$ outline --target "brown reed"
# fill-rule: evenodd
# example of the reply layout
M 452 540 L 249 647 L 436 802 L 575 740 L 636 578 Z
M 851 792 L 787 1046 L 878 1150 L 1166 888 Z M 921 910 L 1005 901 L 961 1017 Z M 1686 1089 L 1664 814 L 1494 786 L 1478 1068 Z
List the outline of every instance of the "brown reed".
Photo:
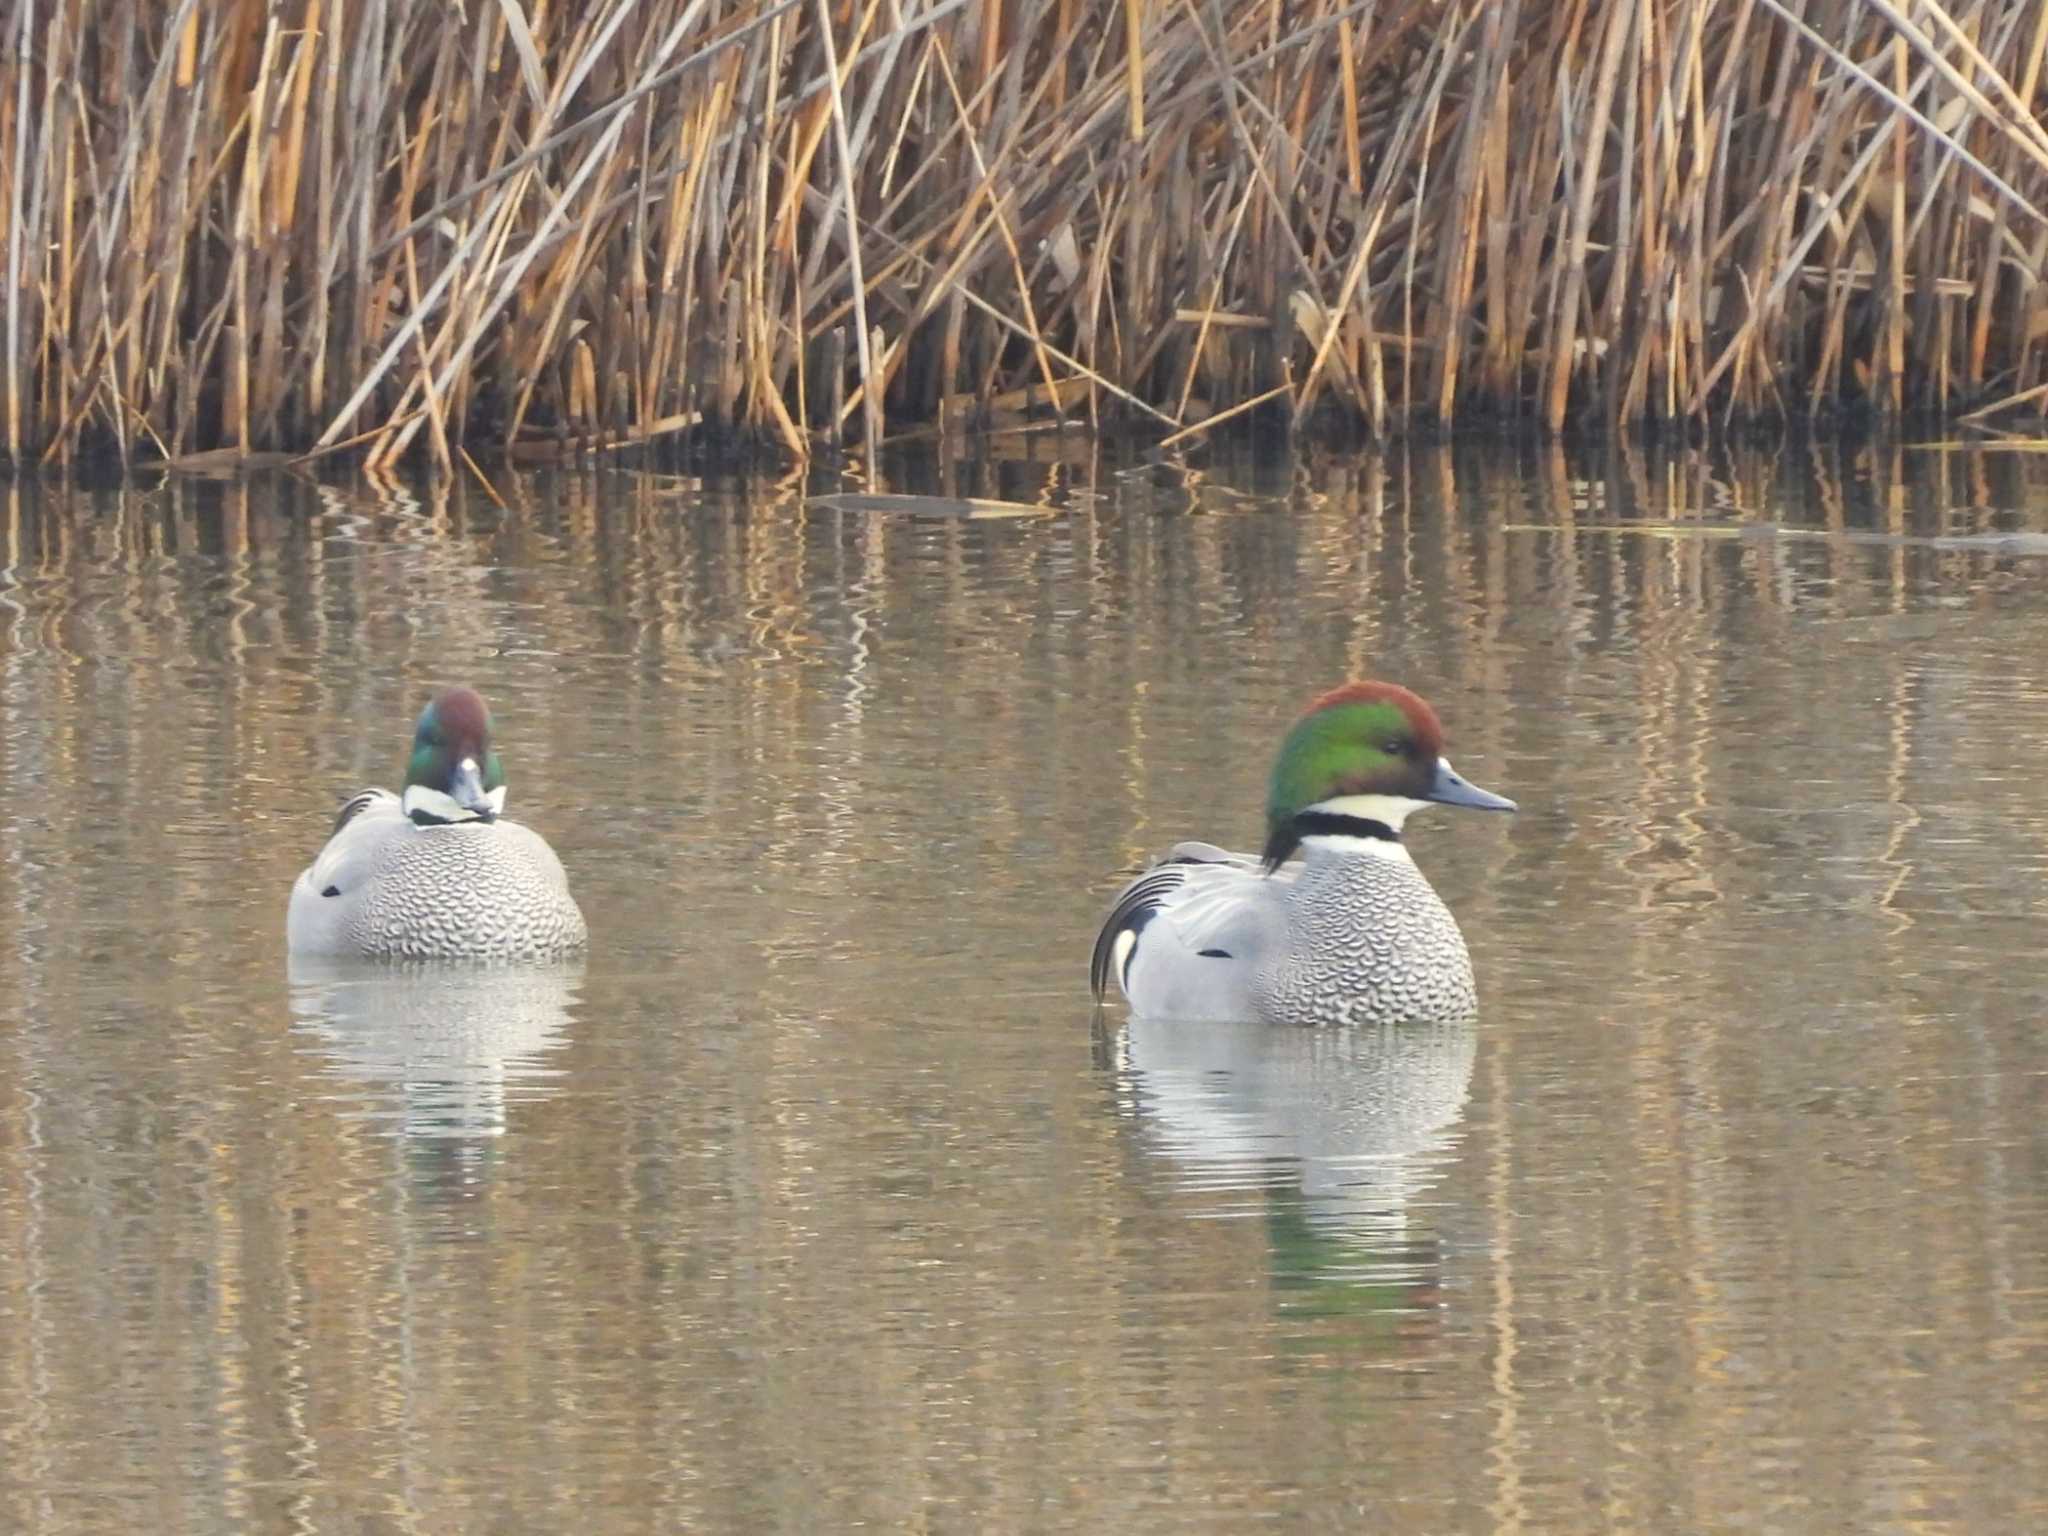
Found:
M 350 450 L 379 466 L 421 450 L 443 471 L 493 445 L 536 458 L 704 430 L 760 436 L 795 453 L 916 423 L 1005 425 L 1031 413 L 1139 420 L 1177 437 L 1254 408 L 1355 419 L 1373 431 L 1505 416 L 1550 429 L 1932 408 L 1997 423 L 2048 409 L 2048 133 L 2042 122 L 2048 5 L 1984 0 L 813 0 L 17 0 L 0 51 L 0 447 L 16 462 L 109 447 L 124 458 Z

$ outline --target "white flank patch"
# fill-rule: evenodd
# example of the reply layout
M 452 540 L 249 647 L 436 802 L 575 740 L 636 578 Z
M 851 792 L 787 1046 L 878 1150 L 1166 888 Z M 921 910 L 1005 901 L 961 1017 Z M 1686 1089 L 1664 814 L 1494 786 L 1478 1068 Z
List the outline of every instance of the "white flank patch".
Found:
M 1137 933 L 1129 929 L 1123 929 L 1117 936 L 1113 946 L 1113 969 L 1120 990 L 1122 990 L 1127 959 L 1137 941 Z

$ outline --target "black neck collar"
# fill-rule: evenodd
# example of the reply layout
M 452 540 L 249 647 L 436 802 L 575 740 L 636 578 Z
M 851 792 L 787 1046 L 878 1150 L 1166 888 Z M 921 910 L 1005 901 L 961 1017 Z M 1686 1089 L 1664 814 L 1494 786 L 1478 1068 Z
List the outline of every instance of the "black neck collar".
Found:
M 1332 812 L 1306 811 L 1292 818 L 1292 829 L 1298 838 L 1317 836 L 1342 836 L 1400 843 L 1400 835 L 1392 826 L 1380 820 Z
M 1315 836 L 1340 836 L 1369 839 L 1400 844 L 1399 834 L 1391 825 L 1376 819 L 1322 811 L 1303 811 L 1278 826 L 1269 839 L 1261 858 L 1268 874 L 1279 868 L 1296 850 L 1304 838 Z
M 495 815 L 476 815 L 457 818 L 451 818 L 439 816 L 423 808 L 417 808 L 408 813 L 409 818 L 416 826 L 424 828 L 433 827 L 492 823 L 496 819 Z

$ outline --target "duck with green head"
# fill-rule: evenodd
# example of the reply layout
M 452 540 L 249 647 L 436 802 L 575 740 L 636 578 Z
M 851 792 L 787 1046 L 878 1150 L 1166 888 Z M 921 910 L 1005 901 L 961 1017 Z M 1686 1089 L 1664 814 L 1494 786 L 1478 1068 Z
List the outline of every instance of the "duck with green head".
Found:
M 436 694 L 418 719 L 402 795 L 370 788 L 344 803 L 325 848 L 294 885 L 288 910 L 288 945 L 291 955 L 410 959 L 481 958 L 548 960 L 582 952 L 588 934 L 558 858 L 540 834 L 504 818 L 505 772 L 492 743 L 489 711 L 475 690 L 459 686 Z
M 1429 804 L 1513 812 L 1515 803 L 1469 784 L 1443 758 L 1443 731 L 1431 706 L 1407 689 L 1386 682 L 1357 682 L 1316 698 L 1283 739 L 1269 782 L 1266 843 L 1261 856 L 1236 855 L 1206 843 L 1181 843 L 1122 890 L 1096 941 L 1091 978 L 1099 1000 L 1113 979 L 1138 1015 L 1163 1019 L 1259 1019 L 1282 1023 L 1369 1023 L 1465 1017 L 1477 1010 L 1470 960 L 1456 921 L 1416 865 L 1400 837 L 1408 815 Z

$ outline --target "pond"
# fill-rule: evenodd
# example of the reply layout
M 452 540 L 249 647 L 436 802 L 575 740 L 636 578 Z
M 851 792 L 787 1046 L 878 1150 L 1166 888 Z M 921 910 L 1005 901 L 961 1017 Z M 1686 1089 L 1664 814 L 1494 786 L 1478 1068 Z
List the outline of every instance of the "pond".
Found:
M 1575 457 L 1464 446 L 1360 454 L 1219 447 L 1173 463 L 1056 439 L 889 466 L 889 492 L 1018 502 L 1001 517 L 818 497 L 850 483 L 587 466 L 433 488 L 295 476 L 0 485 L 0 1527 L 13 1531 L 1242 1531 L 1888 1530 L 2017 1532 L 2048 1516 L 2048 794 L 2048 457 L 1947 447 Z M 1183 836 L 1255 848 L 1272 749 L 1309 696 L 1357 675 L 1403 681 L 1436 704 L 1458 769 L 1521 813 L 1418 815 L 1409 844 L 1466 932 L 1482 1004 L 1474 1025 L 1349 1031 L 1162 1026 L 1092 1006 L 1093 934 L 1120 881 Z M 400 780 L 413 720 L 433 685 L 463 680 L 491 700 L 514 812 L 560 852 L 594 937 L 581 965 L 485 973 L 287 967 L 284 899 L 350 790 Z

